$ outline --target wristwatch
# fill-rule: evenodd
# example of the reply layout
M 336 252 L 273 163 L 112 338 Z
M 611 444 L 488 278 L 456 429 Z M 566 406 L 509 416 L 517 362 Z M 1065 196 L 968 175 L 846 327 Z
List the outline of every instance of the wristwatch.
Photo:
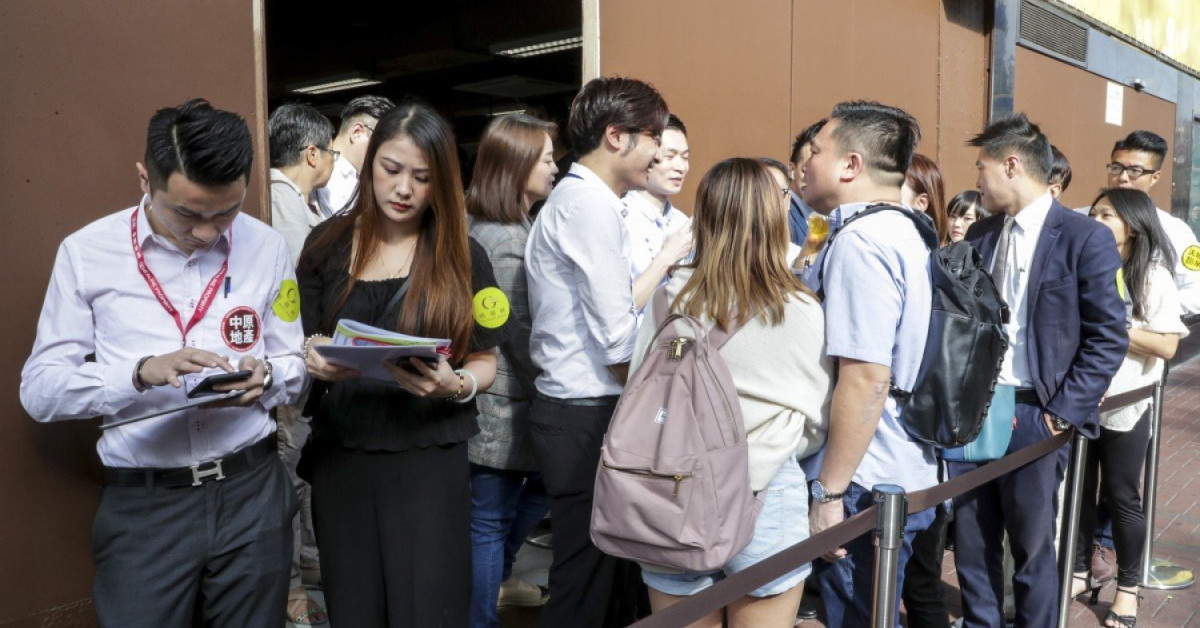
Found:
M 267 360 L 262 360 L 265 371 L 265 375 L 262 386 L 263 393 L 272 388 L 274 382 L 273 377 L 273 371 L 271 363 Z
M 1074 426 L 1069 422 L 1069 421 L 1063 418 L 1051 414 L 1051 421 L 1055 429 L 1060 431 L 1064 431 Z
M 814 500 L 820 503 L 826 503 L 842 499 L 846 493 L 845 490 L 836 493 L 828 492 L 819 479 L 815 479 L 811 485 L 811 494 Z

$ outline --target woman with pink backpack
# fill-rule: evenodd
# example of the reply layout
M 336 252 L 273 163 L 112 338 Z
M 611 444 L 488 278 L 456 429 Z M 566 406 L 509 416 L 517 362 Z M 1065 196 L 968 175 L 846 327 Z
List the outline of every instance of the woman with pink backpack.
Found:
M 796 461 L 817 451 L 825 440 L 830 399 L 832 366 L 824 352 L 824 318 L 820 303 L 791 272 L 786 261 L 788 239 L 787 210 L 771 175 L 756 159 L 734 158 L 718 163 L 701 179 L 693 219 L 695 254 L 693 262 L 673 268 L 665 288 L 670 313 L 691 316 L 707 325 L 733 331 L 718 351 L 732 377 L 748 446 L 749 488 L 762 505 L 750 541 L 721 568 L 709 571 L 687 571 L 643 564 L 643 579 L 650 589 L 651 607 L 657 612 L 808 537 L 808 480 Z M 728 607 L 692 625 L 700 627 L 743 627 L 792 626 L 801 599 L 803 581 L 810 569 L 807 565 L 753 591 Z M 631 366 L 635 372 L 656 338 L 654 299 L 648 305 Z

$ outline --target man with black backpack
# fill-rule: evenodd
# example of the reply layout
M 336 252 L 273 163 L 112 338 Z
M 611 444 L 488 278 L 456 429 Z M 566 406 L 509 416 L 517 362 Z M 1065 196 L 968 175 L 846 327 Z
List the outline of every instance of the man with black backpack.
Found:
M 919 123 L 904 111 L 877 103 L 857 101 L 837 104 L 829 120 L 811 142 L 811 156 L 802 166 L 806 184 L 804 199 L 815 211 L 828 216 L 836 233 L 819 261 L 826 316 L 827 354 L 838 361 L 838 377 L 833 398 L 828 442 L 820 453 L 806 462 L 808 477 L 813 477 L 810 528 L 814 535 L 871 506 L 871 488 L 877 484 L 895 484 L 911 492 L 931 487 L 938 482 L 933 448 L 911 437 L 904 428 L 902 404 L 889 390 L 913 390 L 925 350 L 933 300 L 929 248 L 908 208 L 878 212 L 852 220 L 874 204 L 900 205 L 901 186 L 920 135 Z M 864 535 L 826 555 L 814 566 L 830 628 L 869 626 L 874 552 L 870 535 Z M 902 579 L 913 535 L 933 522 L 933 509 L 908 516 L 899 570 Z

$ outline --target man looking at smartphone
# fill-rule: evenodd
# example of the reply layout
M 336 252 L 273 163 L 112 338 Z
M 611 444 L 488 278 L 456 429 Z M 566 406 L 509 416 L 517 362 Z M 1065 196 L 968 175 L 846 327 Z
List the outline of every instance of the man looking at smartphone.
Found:
M 106 480 L 92 534 L 95 568 L 93 604 L 101 626 L 189 627 L 198 607 L 207 626 L 264 626 L 279 623 L 287 595 L 295 495 L 276 451 L 269 408 L 295 400 L 304 385 L 304 367 L 298 352 L 303 342 L 296 285 L 284 239 L 258 220 L 241 214 L 252 162 L 251 136 L 243 119 L 198 99 L 156 112 L 149 122 L 145 161 L 136 165 L 143 196 L 136 206 L 101 218 L 66 238 L 59 248 L 31 354 L 23 370 L 19 397 L 30 415 L 42 422 L 102 416 L 105 424 L 185 404 L 185 394 L 212 372 L 250 371 L 250 377 L 213 386 L 215 392 L 246 391 L 225 401 L 105 430 L 97 446 Z

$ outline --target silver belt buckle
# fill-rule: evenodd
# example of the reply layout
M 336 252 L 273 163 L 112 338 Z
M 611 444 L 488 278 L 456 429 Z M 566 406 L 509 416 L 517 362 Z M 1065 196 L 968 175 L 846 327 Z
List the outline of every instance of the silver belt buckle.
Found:
M 199 465 L 194 465 L 190 467 L 192 473 L 193 481 L 192 486 L 200 486 L 205 478 L 212 477 L 218 481 L 225 479 L 222 467 L 222 460 L 218 459 L 211 462 L 213 466 L 202 470 Z

